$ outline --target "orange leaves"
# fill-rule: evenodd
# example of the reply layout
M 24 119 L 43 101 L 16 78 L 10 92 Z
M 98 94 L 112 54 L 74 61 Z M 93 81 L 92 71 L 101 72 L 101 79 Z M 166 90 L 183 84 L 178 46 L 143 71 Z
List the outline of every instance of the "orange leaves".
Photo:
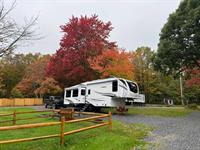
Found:
M 133 66 L 130 60 L 130 56 L 129 53 L 125 52 L 124 50 L 112 49 L 107 49 L 103 51 L 102 55 L 100 55 L 94 59 L 92 62 L 91 60 L 89 61 L 92 68 L 100 73 L 102 78 L 110 76 L 122 77 L 123 78 L 132 79 L 133 77 Z
M 41 83 L 45 78 L 45 70 L 48 62 L 49 62 L 50 57 L 49 55 L 45 55 L 41 57 L 36 61 L 28 66 L 25 71 L 25 74 L 22 80 L 17 84 L 16 88 L 23 94 L 29 96 L 34 96 L 33 91 L 38 88 Z
M 41 95 L 50 94 L 54 95 L 62 92 L 62 90 L 59 86 L 57 82 L 58 81 L 56 81 L 52 78 L 45 78 L 45 79 L 41 84 L 41 86 L 34 91 L 35 94 L 41 96 Z

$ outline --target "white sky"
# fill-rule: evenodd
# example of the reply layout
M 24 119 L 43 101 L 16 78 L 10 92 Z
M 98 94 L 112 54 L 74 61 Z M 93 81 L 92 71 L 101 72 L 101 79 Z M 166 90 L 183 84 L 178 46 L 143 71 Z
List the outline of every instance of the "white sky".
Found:
M 76 16 L 85 15 L 91 16 L 93 14 L 97 14 L 101 20 L 105 21 L 111 21 L 114 28 L 111 32 L 110 37 L 110 41 L 116 41 L 118 46 L 127 50 L 134 50 L 140 46 L 148 46 L 155 50 L 156 50 L 159 39 L 159 34 L 170 13 L 172 13 L 178 6 L 181 0 L 113 0 L 56 0 L 16 0 L 17 5 L 13 12 L 12 11 L 11 17 L 19 23 L 23 23 L 25 17 L 28 18 L 39 15 L 38 23 L 37 25 L 38 31 L 44 38 L 40 40 L 33 42 L 25 46 L 18 48 L 17 52 L 23 53 L 34 52 L 32 53 L 39 52 L 44 54 L 51 53 L 49 54 L 55 53 L 59 46 L 59 42 L 63 34 L 61 33 L 60 26 L 68 22 L 68 20 L 72 15 Z M 7 8 L 13 0 L 3 0 Z

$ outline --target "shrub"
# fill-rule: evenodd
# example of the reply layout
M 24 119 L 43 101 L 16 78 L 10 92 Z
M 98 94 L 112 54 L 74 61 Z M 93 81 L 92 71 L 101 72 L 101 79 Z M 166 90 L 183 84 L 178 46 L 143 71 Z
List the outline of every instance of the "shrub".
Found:
M 16 98 L 22 98 L 23 96 L 23 95 L 18 89 L 14 88 L 13 88 L 11 92 L 11 97 Z
M 196 110 L 198 109 L 198 105 L 195 103 L 191 103 L 193 104 L 188 104 L 187 107 L 191 109 Z

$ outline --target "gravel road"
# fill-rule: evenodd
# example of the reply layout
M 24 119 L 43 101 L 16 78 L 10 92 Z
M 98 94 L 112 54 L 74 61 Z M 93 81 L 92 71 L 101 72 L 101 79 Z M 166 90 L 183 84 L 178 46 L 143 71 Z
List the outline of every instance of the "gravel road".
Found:
M 200 150 L 200 112 L 194 112 L 184 117 L 168 118 L 170 117 L 155 117 L 151 116 L 135 115 L 115 115 L 114 114 L 113 119 L 119 120 L 128 123 L 142 123 L 154 127 L 154 129 L 146 139 L 148 141 L 152 143 L 155 143 L 154 146 L 148 148 L 153 150 L 157 149 L 162 150 Z

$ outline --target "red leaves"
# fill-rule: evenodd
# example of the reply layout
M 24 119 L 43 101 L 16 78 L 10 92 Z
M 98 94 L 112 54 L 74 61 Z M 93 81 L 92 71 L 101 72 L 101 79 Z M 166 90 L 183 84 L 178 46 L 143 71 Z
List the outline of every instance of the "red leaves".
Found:
M 93 60 L 96 56 L 101 55 L 102 51 L 106 48 L 111 48 L 115 47 L 115 43 L 107 41 L 109 34 L 112 29 L 111 22 L 105 23 L 98 19 L 97 15 L 90 16 L 92 17 L 82 16 L 79 18 L 73 16 L 68 23 L 60 27 L 64 33 L 64 35 L 60 43 L 60 49 L 56 53 L 51 59 L 48 65 L 47 70 L 47 75 L 52 77 L 56 80 L 63 86 L 68 86 L 80 83 L 81 82 L 97 78 L 96 73 L 91 67 L 88 60 Z
M 191 69 L 193 70 L 188 70 L 188 71 L 190 74 L 191 78 L 190 79 L 186 81 L 186 85 L 189 87 L 196 86 L 200 86 L 200 70 L 198 69 Z
M 64 35 L 60 43 L 61 48 L 66 48 L 72 50 L 85 51 L 85 52 L 89 49 L 91 50 L 87 52 L 92 51 L 96 53 L 101 53 L 102 49 L 105 47 L 110 47 L 114 46 L 114 43 L 110 43 L 107 39 L 109 36 L 109 34 L 112 29 L 111 24 L 110 22 L 106 23 L 104 23 L 96 17 L 99 17 L 95 15 L 91 16 L 93 17 L 82 16 L 79 18 L 73 16 L 69 23 L 65 24 L 66 25 L 61 26 L 61 28 L 64 33 Z

